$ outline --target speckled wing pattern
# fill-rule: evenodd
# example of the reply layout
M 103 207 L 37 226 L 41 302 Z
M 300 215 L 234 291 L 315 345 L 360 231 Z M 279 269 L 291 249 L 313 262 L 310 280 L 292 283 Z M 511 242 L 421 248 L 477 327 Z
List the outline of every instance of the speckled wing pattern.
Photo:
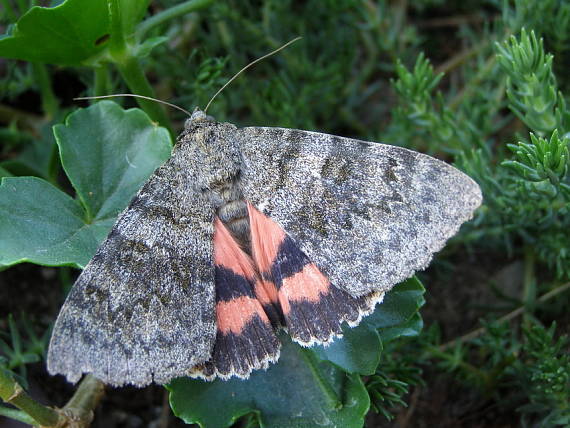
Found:
M 239 142 L 244 163 L 242 177 L 244 197 L 281 226 L 334 285 L 356 297 L 375 292 L 383 292 L 427 266 L 432 257 L 472 214 L 481 202 L 480 189 L 472 179 L 452 166 L 429 156 L 398 147 L 306 131 L 277 128 L 248 127 L 240 129 Z
M 57 319 L 48 353 L 48 369 L 52 374 L 62 373 L 72 382 L 77 382 L 83 373 L 91 373 L 106 383 L 118 386 L 125 384 L 146 385 L 152 382 L 165 383 L 210 358 L 216 335 L 215 312 L 214 269 L 212 259 L 213 218 L 214 211 L 209 200 L 193 187 L 193 181 L 184 167 L 184 156 L 173 155 L 167 163 L 157 170 L 119 217 L 110 234 L 84 269 L 71 291 Z

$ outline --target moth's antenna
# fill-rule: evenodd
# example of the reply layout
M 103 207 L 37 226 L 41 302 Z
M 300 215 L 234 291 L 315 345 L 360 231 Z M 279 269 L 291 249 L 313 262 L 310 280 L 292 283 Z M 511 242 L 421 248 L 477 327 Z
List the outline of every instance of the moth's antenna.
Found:
M 193 115 L 188 111 L 183 108 L 168 102 L 150 97 L 145 96 L 141 95 L 131 94 L 126 93 L 124 94 L 115 94 L 99 96 L 85 97 L 77 97 L 72 100 L 83 100 L 102 99 L 120 97 L 130 97 L 139 98 L 156 102 L 161 103 L 179 110 L 185 113 L 189 116 Z
M 212 102 L 217 96 L 221 92 L 234 80 L 244 71 L 253 65 L 262 60 L 284 49 L 288 46 L 302 38 L 303 37 L 298 37 L 292 40 L 291 40 L 277 49 L 255 60 L 248 64 L 240 70 L 227 82 L 218 90 L 210 100 L 204 110 L 204 114 L 206 112 Z

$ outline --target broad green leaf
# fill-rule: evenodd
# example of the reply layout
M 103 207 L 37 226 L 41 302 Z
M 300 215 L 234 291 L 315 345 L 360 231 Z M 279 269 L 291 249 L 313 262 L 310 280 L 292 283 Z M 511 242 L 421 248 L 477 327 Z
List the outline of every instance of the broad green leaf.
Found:
M 63 65 L 77 65 L 91 62 L 105 49 L 106 43 L 105 37 L 109 31 L 109 14 L 106 0 L 68 0 L 58 6 L 51 8 L 33 7 L 17 21 L 11 34 L 3 36 L 0 40 L 0 57 Z
M 14 177 L 4 178 L 0 187 L 0 264 L 6 266 L 26 261 L 46 265 L 68 265 L 83 267 L 91 257 L 114 223 L 116 216 L 128 203 L 154 170 L 168 158 L 170 151 L 170 137 L 166 130 L 156 127 L 142 111 L 134 109 L 125 111 L 113 102 L 99 103 L 70 115 L 67 125 L 58 125 L 58 142 L 64 167 L 80 198 L 81 203 L 41 179 L 30 177 Z
M 170 155 L 169 134 L 165 129 L 151 124 L 145 113 L 138 109 L 124 110 L 114 102 L 102 101 L 86 109 L 77 111 L 69 116 L 64 125 L 54 126 L 54 133 L 58 145 L 63 166 L 82 203 L 90 219 L 103 219 L 114 218 L 128 203 L 132 196 L 157 166 L 157 160 L 162 164 Z
M 423 327 L 423 319 L 417 311 L 412 317 L 401 325 L 379 329 L 380 338 L 384 344 L 392 340 L 396 339 L 400 337 L 411 337 L 419 335 Z
M 381 353 L 383 348 L 378 332 L 364 321 L 358 327 L 352 328 L 346 325 L 343 326 L 343 336 L 334 340 L 329 346 L 317 346 L 311 349 L 320 360 L 329 361 L 333 363 L 349 373 L 358 373 L 364 375 L 369 375 L 374 373 L 379 362 Z
M 134 42 L 133 37 L 137 25 L 145 16 L 150 0 L 119 0 L 119 5 L 121 16 L 121 21 L 123 33 L 128 41 Z
M 7 170 L 1 166 L 0 167 L 0 177 L 9 177 L 13 175 Z
M 396 286 L 385 296 L 384 301 L 377 306 L 374 313 L 364 318 L 357 328 L 351 328 L 345 325 L 343 329 L 343 337 L 337 339 L 327 347 L 319 346 L 312 348 L 319 359 L 330 361 L 350 373 L 357 373 L 365 375 L 374 373 L 378 364 L 382 350 L 382 340 L 388 337 L 388 331 L 379 335 L 378 328 L 383 327 L 382 332 L 393 327 L 391 339 L 401 335 L 410 335 L 416 324 L 408 325 L 409 321 L 416 316 L 421 320 L 417 312 L 424 302 L 423 297 L 424 289 L 418 279 L 413 277 Z
M 87 225 L 84 221 L 84 210 L 76 201 L 47 182 L 35 177 L 5 177 L 0 184 L 0 237 L 0 267 L 23 262 L 30 262 L 46 265 L 75 265 L 84 264 L 97 248 L 101 239 L 100 224 Z M 107 223 L 105 228 L 111 227 L 112 223 Z
M 188 423 L 198 423 L 201 427 L 214 428 L 228 427 L 239 417 L 252 412 L 258 413 L 261 426 L 269 428 L 325 427 L 341 427 L 345 428 L 362 427 L 364 423 L 364 417 L 369 407 L 369 396 L 359 376 L 346 374 L 339 369 L 327 363 L 317 363 L 305 354 L 309 351 L 294 344 L 288 339 L 284 339 L 280 358 L 278 363 L 270 367 L 266 372 L 260 371 L 256 372 L 247 380 L 232 379 L 228 381 L 207 382 L 185 378 L 176 379 L 169 386 L 171 407 L 176 415 Z M 332 398 L 325 392 L 329 387 Z
M 57 160 L 56 162 L 57 150 L 53 133 L 52 124 L 47 124 L 41 127 L 41 134 L 40 138 L 24 143 L 26 144 L 19 154 L 15 157 L 2 162 L 1 165 L 18 176 L 31 175 L 48 179 L 54 175 L 54 171 L 57 167 Z
M 408 320 L 412 315 L 416 313 L 425 302 L 423 296 L 425 290 L 420 281 L 414 276 L 399 284 L 386 294 L 384 300 L 377 308 L 374 313 L 367 317 L 366 322 L 375 328 L 383 328 L 397 326 Z

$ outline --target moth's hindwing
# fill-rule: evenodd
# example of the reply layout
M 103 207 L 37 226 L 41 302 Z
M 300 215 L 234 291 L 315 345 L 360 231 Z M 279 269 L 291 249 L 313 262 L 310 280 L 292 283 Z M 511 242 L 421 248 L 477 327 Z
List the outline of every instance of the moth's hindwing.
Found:
M 359 297 L 354 297 L 345 291 L 333 286 L 329 280 L 309 258 L 302 252 L 294 241 L 279 225 L 252 206 L 248 205 L 250 221 L 253 259 L 262 279 L 260 283 L 261 290 L 256 293 L 262 301 L 268 302 L 263 307 L 276 307 L 281 318 L 280 322 L 287 330 L 292 339 L 303 346 L 311 346 L 316 343 L 329 344 L 335 336 L 341 336 L 342 332 L 341 324 L 345 321 L 352 326 L 358 324 L 363 316 L 369 314 L 383 297 L 383 293 L 375 292 Z M 269 295 L 269 300 L 263 297 Z
M 274 362 L 279 358 L 280 343 L 262 301 L 258 299 L 257 292 L 260 285 L 260 278 L 251 259 L 239 246 L 223 223 L 217 218 L 215 222 L 214 248 L 217 333 L 212 358 L 205 363 L 198 366 L 191 372 L 190 376 L 211 379 L 218 377 L 226 379 L 232 376 L 247 378 L 253 370 L 267 368 L 270 362 Z
M 427 266 L 432 257 L 472 214 L 481 202 L 480 189 L 472 179 L 452 166 L 428 156 L 402 148 L 312 132 L 277 128 L 241 128 L 239 140 L 244 163 L 243 180 L 244 196 L 287 231 L 300 248 L 333 284 L 355 296 L 364 296 L 375 291 L 383 292 Z
M 184 168 L 183 148 L 177 153 L 175 148 L 174 154 L 166 164 L 157 170 L 118 219 L 111 232 L 75 283 L 56 321 L 48 353 L 48 370 L 53 374 L 64 374 L 70 382 L 77 382 L 83 373 L 91 373 L 106 383 L 119 386 L 125 384 L 143 386 L 152 382 L 167 383 L 171 378 L 185 375 L 192 367 L 209 359 L 213 349 L 216 329 L 215 316 L 214 268 L 212 262 L 212 248 L 214 211 L 209 201 L 196 191 Z

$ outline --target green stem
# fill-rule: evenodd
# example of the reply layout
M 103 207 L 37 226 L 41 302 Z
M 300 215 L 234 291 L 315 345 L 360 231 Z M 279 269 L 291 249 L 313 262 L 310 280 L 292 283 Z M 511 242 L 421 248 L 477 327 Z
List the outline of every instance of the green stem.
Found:
M 58 412 L 33 400 L 22 388 L 19 384 L 14 381 L 4 370 L 0 370 L 0 397 L 3 401 L 16 407 L 23 411 L 35 420 L 35 423 L 45 426 L 56 426 L 60 418 Z
M 456 55 L 452 57 L 436 68 L 435 74 L 443 73 L 448 74 L 454 69 L 458 68 L 470 59 L 475 56 L 479 53 L 484 49 L 488 47 L 494 42 L 494 38 L 490 40 L 487 40 L 479 44 L 466 49 L 460 52 Z M 491 63 L 494 64 L 494 59 Z M 488 76 L 488 69 L 486 74 Z M 487 64 L 485 70 L 488 66 Z
M 148 97 L 155 98 L 154 92 L 143 71 L 138 60 L 132 53 L 133 49 L 128 45 L 125 37 L 121 14 L 120 0 L 107 0 L 109 10 L 110 22 L 110 35 L 109 52 L 117 67 L 121 75 L 132 93 Z M 137 98 L 137 103 L 152 119 L 168 129 L 172 136 L 175 137 L 172 133 L 170 123 L 162 107 L 158 103 L 142 99 Z
M 6 0 L 1 0 L 2 3 L 4 7 L 6 19 L 9 23 L 14 23 L 17 19 L 16 13 L 15 12 L 12 6 L 10 1 Z
M 407 12 L 408 0 L 400 0 L 396 2 L 394 6 L 395 13 L 393 18 L 394 22 L 393 29 L 395 30 L 395 34 L 399 35 L 405 26 L 406 18 L 408 14 Z M 394 48 L 396 48 L 398 53 L 404 50 L 403 44 L 404 38 L 396 36 L 396 43 L 394 43 Z M 392 56 L 395 57 L 396 56 L 396 52 L 393 52 Z
M 455 110 L 466 97 L 469 96 L 479 88 L 481 81 L 488 77 L 496 62 L 496 56 L 493 56 L 488 59 L 484 65 L 480 70 L 471 80 L 464 85 L 462 90 L 452 99 L 450 101 L 448 105 L 451 110 Z
M 318 367 L 318 361 L 310 349 L 301 348 L 301 354 L 303 356 L 315 379 L 321 388 L 325 396 L 332 406 L 333 408 L 338 409 L 342 408 L 342 403 L 337 394 L 327 380 L 323 375 L 321 371 Z
M 40 130 L 42 119 L 40 116 L 2 104 L 0 104 L 0 123 L 4 123 L 8 124 L 13 121 L 17 121 L 19 125 L 19 129 L 29 131 L 36 134 L 36 135 L 40 133 Z
M 196 11 L 209 6 L 215 0 L 188 0 L 176 6 L 167 9 L 145 20 L 138 25 L 136 32 L 136 40 L 142 40 L 145 34 L 155 27 L 174 18 Z
M 461 343 L 472 340 L 486 332 L 487 328 L 479 328 L 458 338 L 452 340 L 438 347 L 440 351 L 444 351 L 454 346 L 458 343 Z M 546 293 L 536 300 L 539 303 L 543 303 L 547 301 L 561 293 L 565 292 L 570 289 L 570 281 Z M 509 321 L 524 313 L 527 308 L 526 306 L 521 306 L 504 316 L 498 319 L 498 323 L 501 323 Z
M 20 14 L 24 14 L 28 9 L 28 5 L 26 1 L 27 0 L 16 0 L 16 2 L 18 6 L 19 12 Z
M 31 64 L 33 76 L 38 83 L 40 91 L 42 103 L 42 108 L 44 112 L 49 118 L 53 118 L 56 114 L 59 108 L 59 103 L 53 91 L 49 74 L 45 65 L 37 62 L 32 62 Z
M 446 352 L 440 347 L 429 345 L 427 348 L 428 352 L 432 355 L 449 362 L 455 366 L 460 367 L 471 374 L 475 378 L 484 378 L 485 374 L 475 366 L 468 363 L 462 360 L 458 362 L 455 355 L 451 354 L 451 355 Z
M 58 278 L 65 295 L 67 295 L 69 292 L 72 286 L 74 281 L 72 279 L 71 274 L 72 268 L 63 266 L 62 267 L 58 269 Z
M 81 421 L 86 426 L 88 427 L 93 418 L 93 411 L 103 396 L 104 392 L 104 385 L 102 382 L 91 375 L 87 375 L 81 382 L 75 393 L 63 409 L 63 413 L 67 415 L 73 415 L 73 421 Z
M 536 292 L 535 269 L 534 270 L 535 262 L 534 251 L 530 246 L 526 246 L 524 254 L 524 265 L 523 288 L 523 294 L 522 299 L 524 306 L 528 309 L 534 308 L 536 301 Z M 532 320 L 528 310 L 523 315 L 523 323 L 528 327 Z
M 112 57 L 118 62 L 127 55 L 128 51 L 126 41 L 124 36 L 121 13 L 120 0 L 107 0 L 110 22 L 110 32 L 109 51 Z
M 94 83 L 93 96 L 97 96 L 108 95 L 110 90 L 109 85 L 109 76 L 107 67 L 104 63 L 102 66 L 94 68 Z
M 34 425 L 38 422 L 26 413 L 22 411 L 16 409 L 0 406 L 0 415 L 29 425 Z
M 149 97 L 155 98 L 154 92 L 144 73 L 141 68 L 137 58 L 129 56 L 122 62 L 117 62 L 117 66 L 121 75 L 132 93 Z M 137 98 L 136 100 L 139 105 L 152 119 L 168 129 L 174 138 L 169 120 L 160 104 L 153 101 Z

